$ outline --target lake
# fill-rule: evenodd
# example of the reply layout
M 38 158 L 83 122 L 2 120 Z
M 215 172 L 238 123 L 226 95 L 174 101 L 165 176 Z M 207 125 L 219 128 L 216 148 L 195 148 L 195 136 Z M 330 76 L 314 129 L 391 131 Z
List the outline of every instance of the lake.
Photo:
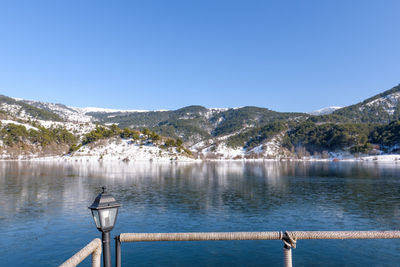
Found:
M 225 231 L 346 230 L 400 230 L 400 164 L 389 164 L 330 162 L 245 162 L 177 163 L 96 163 L 0 162 L 0 228 L 3 233 L 0 237 L 0 266 L 57 266 L 70 257 L 94 238 L 102 236 L 95 226 L 88 208 L 104 184 L 113 196 L 122 204 L 112 236 L 125 232 L 180 232 Z M 282 266 L 283 253 L 281 241 L 216 241 L 212 242 L 172 242 L 122 243 L 122 264 L 126 266 Z M 293 254 L 294 266 L 396 266 L 400 260 L 400 240 L 300 240 Z M 81 265 L 90 267 L 90 257 Z

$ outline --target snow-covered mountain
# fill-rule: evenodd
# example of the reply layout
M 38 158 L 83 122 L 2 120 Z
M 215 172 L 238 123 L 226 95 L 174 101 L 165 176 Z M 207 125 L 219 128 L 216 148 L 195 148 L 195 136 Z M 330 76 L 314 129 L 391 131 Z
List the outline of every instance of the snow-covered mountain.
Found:
M 180 143 L 169 138 L 161 137 L 153 132 L 148 131 L 144 134 L 137 131 L 126 132 L 114 127 L 98 127 L 97 118 L 87 114 L 95 112 L 103 113 L 124 112 L 144 112 L 135 110 L 133 111 L 100 109 L 94 108 L 73 108 L 60 104 L 46 103 L 35 101 L 16 99 L 0 96 L 0 159 L 7 160 L 13 159 L 26 160 L 99 161 L 119 160 L 128 161 L 153 160 L 157 161 L 174 160 L 187 161 L 193 159 L 189 151 Z
M 37 125 L 47 128 L 63 127 L 78 137 L 81 141 L 83 136 L 96 128 L 96 125 L 101 124 L 108 126 L 115 124 L 122 129 L 126 127 L 133 129 L 149 128 L 164 136 L 183 139 L 186 145 L 193 147 L 193 151 L 201 157 L 212 158 L 218 157 L 227 158 L 250 157 L 275 156 L 282 154 L 279 148 L 279 139 L 266 139 L 254 148 L 233 148 L 227 145 L 230 137 L 252 129 L 256 129 L 267 123 L 279 120 L 296 120 L 302 117 L 306 118 L 307 114 L 297 113 L 280 113 L 263 108 L 251 107 L 229 108 L 207 108 L 200 106 L 190 106 L 175 110 L 159 110 L 155 111 L 137 110 L 127 110 L 96 108 L 91 107 L 87 108 L 70 107 L 60 104 L 42 102 L 38 101 L 8 98 L 4 96 L 0 101 L 0 109 L 11 117 L 5 117 L 1 122 L 5 125 L 11 124 L 22 125 L 27 129 L 31 129 Z M 109 151 L 119 151 L 115 144 L 104 150 Z M 91 151 L 98 151 L 92 155 L 102 154 L 101 149 L 92 147 Z M 131 150 L 137 147 L 131 146 Z M 76 151 L 76 155 L 81 155 Z
M 317 110 L 310 112 L 307 114 L 314 115 L 327 115 L 332 113 L 337 110 L 342 108 L 343 107 L 335 106 L 332 106 L 328 107 Z
M 41 125 L 44 125 L 43 119 L 32 116 L 20 116 L 28 108 L 20 105 L 27 105 L 50 114 L 59 119 L 51 119 L 47 120 L 46 126 L 50 126 L 58 120 L 57 124 L 64 123 L 67 128 L 71 128 L 69 124 L 75 125 L 79 124 L 92 127 L 96 124 L 110 125 L 115 124 L 122 128 L 130 128 L 137 129 L 150 128 L 161 134 L 175 138 L 180 138 L 191 144 L 207 139 L 232 134 L 240 130 L 259 127 L 269 122 L 280 120 L 295 120 L 308 117 L 305 113 L 292 113 L 276 112 L 265 108 L 251 107 L 227 108 L 207 108 L 200 106 L 190 106 L 175 110 L 157 110 L 153 111 L 139 110 L 128 110 L 110 109 L 91 107 L 85 108 L 69 107 L 62 104 L 49 103 L 37 101 L 17 99 L 13 99 L 15 103 L 13 103 L 15 111 L 13 115 L 19 118 L 34 120 L 40 120 Z M 4 107 L 0 106 L 0 110 Z
M 110 126 L 114 124 L 121 129 L 128 128 L 138 130 L 150 129 L 161 136 L 182 140 L 184 145 L 189 148 L 197 158 L 221 158 L 228 159 L 251 158 L 280 158 L 291 157 L 295 152 L 293 147 L 301 145 L 297 139 L 292 143 L 290 137 L 296 127 L 305 123 L 311 122 L 317 125 L 336 125 L 342 123 L 364 123 L 387 124 L 400 118 L 400 85 L 357 104 L 342 108 L 335 106 L 325 108 L 305 114 L 300 113 L 277 112 L 265 108 L 253 107 L 225 108 L 206 108 L 202 106 L 189 106 L 176 110 L 158 110 L 154 111 L 130 109 L 126 110 L 89 107 L 85 108 L 69 107 L 62 104 L 58 104 L 0 96 L 0 130 L 8 125 L 22 126 L 26 129 L 41 132 L 40 128 L 54 129 L 59 127 L 66 129 L 80 140 L 99 125 Z M 144 156 L 140 152 L 143 146 L 128 146 L 125 141 L 121 142 L 115 140 L 105 148 L 96 147 L 92 144 L 89 150 L 83 146 L 75 155 L 90 156 L 92 150 L 98 158 L 106 152 L 115 151 L 121 155 L 131 155 L 136 154 L 151 158 L 151 154 L 160 153 L 157 147 L 145 150 L 151 153 Z M 298 133 L 301 138 L 308 136 Z M 304 130 L 310 131 L 306 126 Z

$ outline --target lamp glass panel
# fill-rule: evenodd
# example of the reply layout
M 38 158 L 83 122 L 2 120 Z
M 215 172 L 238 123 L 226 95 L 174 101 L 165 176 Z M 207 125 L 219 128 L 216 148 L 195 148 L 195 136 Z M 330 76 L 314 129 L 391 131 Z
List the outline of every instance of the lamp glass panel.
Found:
M 99 215 L 99 211 L 97 210 L 91 210 L 92 212 L 93 217 L 97 228 L 101 228 Z
M 117 213 L 117 208 L 111 208 L 109 209 L 103 209 L 99 210 L 100 214 L 100 220 L 102 228 L 104 228 L 113 227 L 114 225 Z

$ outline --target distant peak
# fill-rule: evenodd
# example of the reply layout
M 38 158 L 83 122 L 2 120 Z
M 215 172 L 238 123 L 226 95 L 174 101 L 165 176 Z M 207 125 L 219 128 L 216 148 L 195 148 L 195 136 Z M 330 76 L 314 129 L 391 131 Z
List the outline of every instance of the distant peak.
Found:
M 321 109 L 310 112 L 308 112 L 308 114 L 313 115 L 327 115 L 332 113 L 337 110 L 342 108 L 343 107 L 335 106 L 329 106 L 331 107 L 326 107 Z

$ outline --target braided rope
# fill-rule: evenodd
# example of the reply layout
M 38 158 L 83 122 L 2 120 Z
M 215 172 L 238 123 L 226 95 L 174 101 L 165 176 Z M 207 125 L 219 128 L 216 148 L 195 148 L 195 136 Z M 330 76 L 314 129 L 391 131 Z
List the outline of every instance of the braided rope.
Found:
M 185 233 L 122 233 L 119 237 L 121 242 L 136 242 L 159 241 L 205 241 L 228 240 L 282 240 L 289 246 L 295 248 L 297 240 L 322 239 L 393 239 L 400 238 L 400 231 L 290 231 L 282 233 L 283 232 L 207 232 Z
M 184 233 L 123 233 L 118 237 L 120 242 L 134 242 L 157 241 L 205 241 L 228 240 L 282 240 L 284 244 L 284 267 L 292 267 L 292 248 L 296 248 L 296 240 L 317 239 L 396 239 L 400 239 L 400 231 L 295 231 L 291 232 L 287 231 L 285 232 L 216 232 Z
M 287 232 L 296 237 L 297 240 L 324 239 L 396 239 L 400 238 L 400 231 L 296 231 L 292 232 Z
M 92 266 L 95 267 L 100 267 L 102 244 L 101 240 L 99 238 L 95 238 L 95 239 L 62 264 L 61 263 L 60 267 L 72 267 L 76 266 L 80 263 L 86 258 L 90 255 L 92 254 Z
M 135 242 L 158 241 L 206 241 L 229 240 L 279 240 L 283 237 L 281 232 L 208 232 L 206 233 L 202 232 L 199 233 L 124 233 L 119 235 L 120 242 Z

